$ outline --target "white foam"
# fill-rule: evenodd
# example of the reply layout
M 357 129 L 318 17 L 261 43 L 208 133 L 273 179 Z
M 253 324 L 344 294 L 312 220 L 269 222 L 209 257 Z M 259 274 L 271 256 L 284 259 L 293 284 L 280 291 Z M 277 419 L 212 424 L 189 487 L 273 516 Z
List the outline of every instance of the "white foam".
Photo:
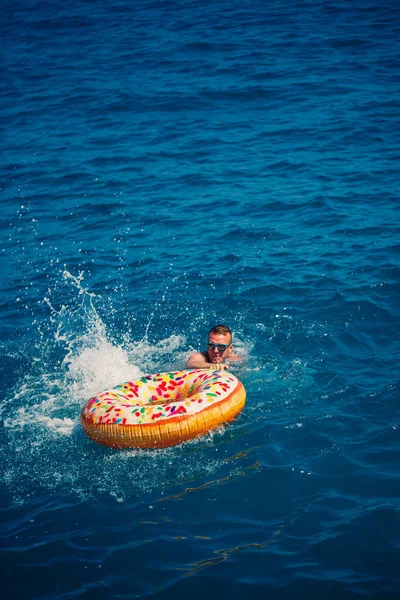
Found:
M 42 415 L 38 415 L 36 422 L 44 426 L 53 433 L 57 435 L 62 435 L 71 436 L 73 429 L 77 423 L 79 419 L 75 420 L 75 421 L 69 418 L 51 418 L 50 416 Z
M 111 387 L 123 382 L 138 378 L 142 375 L 142 371 L 135 365 L 131 363 L 128 353 L 122 347 L 114 345 L 105 338 L 100 338 L 95 347 L 84 347 L 81 353 L 77 356 L 69 355 L 63 360 L 67 367 L 66 384 L 69 388 L 71 396 L 79 400 L 88 398 L 104 388 Z

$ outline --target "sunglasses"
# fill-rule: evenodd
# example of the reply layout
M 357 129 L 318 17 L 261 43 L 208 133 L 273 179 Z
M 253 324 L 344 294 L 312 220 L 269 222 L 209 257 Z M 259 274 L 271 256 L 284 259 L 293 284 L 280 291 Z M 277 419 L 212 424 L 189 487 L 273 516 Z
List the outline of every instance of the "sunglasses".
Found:
M 207 349 L 210 350 L 218 349 L 218 352 L 221 354 L 226 351 L 227 348 L 231 346 L 231 344 L 217 344 L 209 342 L 207 344 Z

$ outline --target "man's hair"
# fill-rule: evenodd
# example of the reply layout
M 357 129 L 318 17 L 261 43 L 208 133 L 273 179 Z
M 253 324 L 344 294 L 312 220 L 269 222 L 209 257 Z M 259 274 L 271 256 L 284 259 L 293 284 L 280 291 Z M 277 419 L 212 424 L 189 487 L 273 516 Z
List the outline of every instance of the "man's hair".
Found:
M 222 324 L 217 324 L 219 325 L 216 325 L 209 331 L 208 336 L 212 335 L 210 334 L 215 334 L 230 335 L 231 342 L 232 340 L 232 331 L 226 326 Z

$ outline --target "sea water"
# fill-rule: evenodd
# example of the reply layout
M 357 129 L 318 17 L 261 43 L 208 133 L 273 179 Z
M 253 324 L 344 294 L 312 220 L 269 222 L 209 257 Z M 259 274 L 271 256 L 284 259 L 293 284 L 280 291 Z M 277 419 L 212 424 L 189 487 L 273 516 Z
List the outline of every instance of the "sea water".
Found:
M 395 599 L 400 595 L 399 438 L 399 59 L 400 11 L 395 0 L 313 1 L 96 0 L 52 2 L 2 1 L 1 174 L 1 335 L 0 472 L 1 598 L 17 600 L 169 598 L 358 598 Z M 191 352 L 204 349 L 209 328 L 222 321 L 233 330 L 236 349 L 246 358 L 244 366 L 232 370 L 247 388 L 247 404 L 237 420 L 199 438 L 170 449 L 117 451 L 96 445 L 85 437 L 79 422 L 80 407 L 95 392 L 147 373 L 182 369 Z

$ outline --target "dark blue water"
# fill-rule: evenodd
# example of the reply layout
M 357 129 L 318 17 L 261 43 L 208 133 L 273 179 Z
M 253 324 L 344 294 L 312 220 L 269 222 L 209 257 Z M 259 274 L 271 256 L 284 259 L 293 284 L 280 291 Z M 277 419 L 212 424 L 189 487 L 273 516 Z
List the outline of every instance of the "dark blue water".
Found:
M 399 262 L 400 10 L 396 1 L 185 1 L 69 0 L 61 1 L 7 0 L 1 3 L 1 265 L 1 467 L 0 474 L 1 598 L 19 600 L 182 598 L 354 599 L 362 596 L 390 600 L 400 596 Z M 247 389 L 247 406 L 236 421 L 203 438 L 167 450 L 117 452 L 89 442 L 79 425 L 79 411 L 85 400 L 103 388 L 147 373 L 182 368 L 190 351 L 203 349 L 209 327 L 222 320 L 234 330 L 236 347 L 248 357 L 246 366 L 235 371 Z

